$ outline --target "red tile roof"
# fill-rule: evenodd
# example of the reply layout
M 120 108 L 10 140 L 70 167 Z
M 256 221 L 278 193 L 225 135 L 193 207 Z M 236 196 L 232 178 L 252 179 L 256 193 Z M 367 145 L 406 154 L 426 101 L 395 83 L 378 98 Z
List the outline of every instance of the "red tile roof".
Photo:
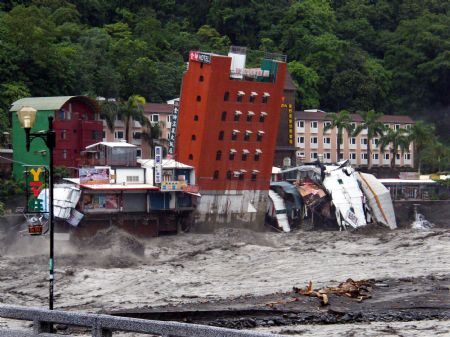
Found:
M 326 113 L 321 111 L 295 111 L 295 120 L 315 120 L 319 121 L 324 120 L 329 120 L 329 118 L 326 118 Z M 380 118 L 380 122 L 387 123 L 412 124 L 415 123 L 411 117 L 402 115 L 384 115 Z M 354 122 L 362 122 L 362 117 L 358 114 L 351 114 L 351 117 Z
M 173 109 L 173 105 L 172 104 L 162 103 L 148 103 L 144 104 L 144 113 L 172 113 Z

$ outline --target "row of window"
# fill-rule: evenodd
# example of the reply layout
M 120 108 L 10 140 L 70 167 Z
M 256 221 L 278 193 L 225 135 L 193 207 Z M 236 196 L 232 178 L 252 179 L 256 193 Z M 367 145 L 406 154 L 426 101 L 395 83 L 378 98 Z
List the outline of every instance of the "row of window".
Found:
M 244 180 L 246 172 L 246 170 L 241 169 L 243 170 L 238 171 L 234 171 L 228 170 L 226 174 L 226 177 L 229 181 L 233 178 L 237 178 L 240 180 Z M 257 174 L 260 172 L 257 170 L 253 170 L 251 173 L 250 178 L 251 176 L 251 181 L 256 181 L 257 177 Z M 213 179 L 216 180 L 220 179 L 220 174 L 219 170 L 215 170 L 213 173 Z
M 327 152 L 328 153 L 323 153 L 323 158 L 326 160 L 331 160 L 331 153 Z M 318 153 L 316 152 L 311 152 L 310 155 L 310 159 L 317 159 L 318 157 Z M 362 160 L 367 160 L 368 158 L 368 154 L 363 152 L 360 156 Z M 409 153 L 404 153 L 404 160 L 411 160 L 411 154 Z M 349 155 L 349 159 L 354 160 L 356 160 L 356 153 L 350 153 Z M 377 153 L 372 153 L 372 159 L 377 160 L 379 159 L 379 154 Z M 389 153 L 385 153 L 384 152 L 383 157 L 386 161 L 390 159 L 390 155 Z M 300 157 L 304 157 L 306 153 L 302 152 L 297 152 L 297 156 Z M 396 154 L 396 160 L 400 160 L 400 154 Z M 343 159 L 343 155 L 341 152 L 339 160 Z
M 234 113 L 233 117 L 233 121 L 237 122 L 240 121 L 240 120 L 242 113 L 241 111 L 237 110 Z M 248 122 L 252 122 L 255 115 L 256 114 L 252 111 L 248 111 L 247 115 L 246 116 L 246 121 Z M 259 122 L 263 123 L 264 122 L 267 115 L 267 113 L 265 112 L 261 112 L 258 118 Z M 223 111 L 221 115 L 221 119 L 222 121 L 226 121 L 227 119 L 227 111 Z
M 251 135 L 253 132 L 249 130 L 246 130 L 244 134 L 243 140 L 246 141 L 250 141 L 251 139 Z M 238 130 L 233 130 L 231 133 L 231 140 L 234 141 L 238 140 L 238 134 L 241 132 Z M 263 138 L 264 132 L 265 131 L 259 130 L 256 134 L 256 140 L 257 142 L 261 142 Z M 220 140 L 224 140 L 224 137 L 225 133 L 222 129 L 221 131 L 219 131 L 218 139 Z M 195 140 L 195 135 L 192 135 L 192 140 Z
M 297 137 L 297 143 L 300 144 L 304 144 L 305 142 L 305 138 L 304 136 L 301 136 Z M 310 137 L 310 144 L 318 144 L 318 137 Z M 323 144 L 331 144 L 331 137 L 324 137 L 323 140 Z M 368 143 L 368 139 L 366 138 L 361 138 L 360 140 L 360 144 L 363 145 L 367 145 Z M 354 145 L 356 145 L 356 139 L 356 137 L 349 138 L 349 144 Z M 379 142 L 379 138 L 373 138 L 372 141 L 372 145 L 378 146 Z M 341 144 L 343 144 L 343 142 L 341 139 Z M 336 141 L 337 143 L 337 138 Z
M 244 102 L 245 92 L 239 90 L 236 94 L 235 98 L 236 102 Z M 257 99 L 258 93 L 254 92 L 251 92 L 248 99 L 248 102 L 252 103 L 256 103 Z M 265 103 L 264 104 L 268 103 L 269 98 L 270 94 L 266 92 L 264 92 L 261 99 L 261 103 Z M 224 101 L 229 101 L 230 99 L 230 94 L 228 91 L 224 93 Z
M 401 128 L 401 124 L 390 124 L 386 123 L 383 125 L 387 128 L 389 128 L 392 126 L 393 129 L 397 130 Z M 303 129 L 305 126 L 305 121 L 303 120 L 297 120 L 297 128 Z M 311 121 L 310 124 L 310 129 L 317 129 L 318 127 L 318 121 Z M 327 126 L 331 125 L 331 123 L 330 121 L 327 121 L 323 122 L 323 128 L 325 128 Z M 406 129 L 410 129 L 411 127 L 411 125 L 410 124 L 406 124 L 405 127 Z M 351 123 L 352 127 L 355 128 L 356 128 L 357 124 L 355 123 Z
M 104 137 L 105 132 L 104 131 L 92 130 L 91 133 L 91 139 L 94 140 L 101 140 L 102 138 L 101 139 L 102 135 Z M 69 140 L 68 130 L 64 129 L 60 129 L 62 130 L 59 130 L 59 139 L 62 140 Z M 75 129 L 73 129 L 73 133 L 75 133 L 78 131 Z
M 246 149 L 245 148 L 242 152 L 241 159 L 242 161 L 246 161 L 247 160 L 250 153 L 250 151 Z M 261 150 L 257 149 L 253 155 L 254 161 L 259 161 L 261 156 L 262 152 Z M 234 160 L 237 152 L 235 149 L 231 149 L 229 152 L 228 160 Z M 218 161 L 222 160 L 222 150 L 221 152 L 220 150 L 216 152 L 216 160 Z

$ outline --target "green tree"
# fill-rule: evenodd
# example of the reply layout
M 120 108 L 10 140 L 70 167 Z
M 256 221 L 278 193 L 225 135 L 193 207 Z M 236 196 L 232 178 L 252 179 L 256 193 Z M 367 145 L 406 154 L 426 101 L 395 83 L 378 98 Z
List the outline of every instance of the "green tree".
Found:
M 343 131 L 346 130 L 349 135 L 353 132 L 352 120 L 350 114 L 347 110 L 343 110 L 338 113 L 326 113 L 326 119 L 330 119 L 331 123 L 325 126 L 324 131 L 330 130 L 336 128 L 337 130 L 337 144 L 336 161 L 339 161 L 341 157 L 341 145 L 343 142 Z
M 368 165 L 368 169 L 371 169 L 372 165 L 371 156 L 372 155 L 371 142 L 372 139 L 378 136 L 382 136 L 385 129 L 384 125 L 380 119 L 383 115 L 382 113 L 379 113 L 374 110 L 370 110 L 368 111 L 359 113 L 363 120 L 356 128 L 353 133 L 354 136 L 358 135 L 362 130 L 367 129 L 367 139 L 368 143 L 367 145 Z
M 297 90 L 296 94 L 297 98 L 297 103 L 301 109 L 314 108 L 320 106 L 320 97 L 318 91 L 319 77 L 317 73 L 312 69 L 297 61 L 293 61 L 288 64 L 288 68 L 294 82 L 296 84 Z
M 391 128 L 387 128 L 383 134 L 380 138 L 379 144 L 381 152 L 384 152 L 387 146 L 389 148 L 390 158 L 390 163 L 391 169 L 395 169 L 395 160 L 399 151 L 403 155 L 405 149 L 408 149 L 411 142 L 411 140 L 406 129 L 402 128 L 396 130 Z
M 126 102 L 119 102 L 118 106 L 118 110 L 117 114 L 121 116 L 124 121 L 125 129 L 125 138 L 128 143 L 130 142 L 130 124 L 132 120 L 138 121 L 139 122 L 143 122 L 146 118 L 144 115 L 143 105 L 145 104 L 145 98 L 141 96 L 137 95 L 131 95 Z
M 425 149 L 428 145 L 432 145 L 436 141 L 435 132 L 434 126 L 426 123 L 420 120 L 411 126 L 409 133 L 409 139 L 413 142 L 416 165 L 415 165 L 418 169 L 419 175 L 422 170 L 422 159 L 423 153 Z

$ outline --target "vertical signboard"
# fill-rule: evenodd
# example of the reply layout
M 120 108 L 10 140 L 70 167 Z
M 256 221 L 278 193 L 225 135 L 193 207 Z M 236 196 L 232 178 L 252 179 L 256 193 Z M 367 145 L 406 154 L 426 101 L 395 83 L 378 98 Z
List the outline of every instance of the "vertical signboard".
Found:
M 162 180 L 162 147 L 160 146 L 156 146 L 155 148 L 155 152 L 154 156 L 155 160 L 154 182 L 156 184 L 161 184 Z
M 172 115 L 171 126 L 168 138 L 168 153 L 167 158 L 170 159 L 174 156 L 175 151 L 175 147 L 176 135 L 178 121 L 179 107 L 179 101 L 175 101 L 174 103 Z
M 289 144 L 292 145 L 294 144 L 294 127 L 293 108 L 293 104 L 287 104 L 288 114 L 288 124 L 289 140 Z
M 27 202 L 26 209 L 26 213 L 46 213 L 47 205 L 43 205 L 47 202 L 47 200 L 39 198 L 41 192 L 48 184 L 48 170 L 44 167 L 27 167 L 26 173 Z

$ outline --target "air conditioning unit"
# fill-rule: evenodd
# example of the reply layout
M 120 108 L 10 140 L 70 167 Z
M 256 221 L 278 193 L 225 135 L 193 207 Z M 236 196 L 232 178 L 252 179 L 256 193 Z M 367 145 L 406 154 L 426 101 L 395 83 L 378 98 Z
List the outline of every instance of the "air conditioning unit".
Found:
M 236 178 L 240 177 L 241 173 L 237 171 L 234 171 L 233 176 Z

